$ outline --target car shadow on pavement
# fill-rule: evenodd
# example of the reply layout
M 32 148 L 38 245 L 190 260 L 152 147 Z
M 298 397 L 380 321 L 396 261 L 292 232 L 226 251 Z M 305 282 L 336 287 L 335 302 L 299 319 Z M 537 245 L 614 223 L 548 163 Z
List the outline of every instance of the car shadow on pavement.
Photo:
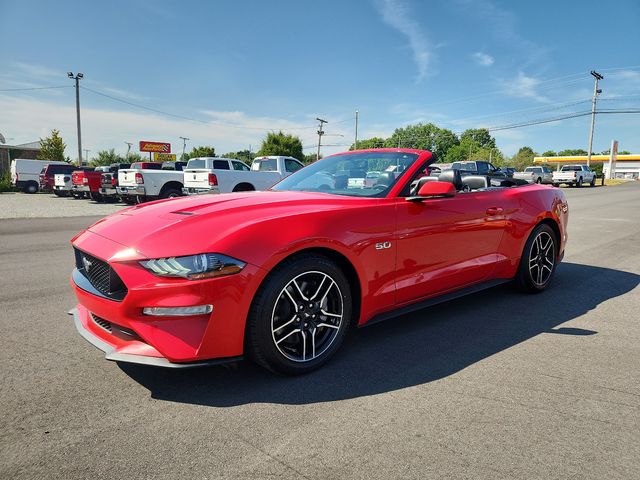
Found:
M 517 293 L 505 285 L 357 330 L 349 336 L 336 356 L 322 368 L 308 375 L 296 377 L 279 377 L 259 368 L 247 361 L 229 365 L 188 370 L 170 370 L 130 364 L 118 364 L 124 372 L 149 390 L 155 399 L 218 407 L 224 407 L 256 403 L 304 404 L 333 401 L 377 394 L 422 384 L 451 375 L 473 364 L 542 333 L 551 333 L 575 336 L 575 342 L 585 341 L 582 336 L 595 335 L 598 331 L 569 327 L 554 328 L 586 313 L 606 301 L 629 292 L 640 283 L 640 275 L 611 269 L 563 262 L 558 269 L 552 286 L 542 294 L 532 295 Z

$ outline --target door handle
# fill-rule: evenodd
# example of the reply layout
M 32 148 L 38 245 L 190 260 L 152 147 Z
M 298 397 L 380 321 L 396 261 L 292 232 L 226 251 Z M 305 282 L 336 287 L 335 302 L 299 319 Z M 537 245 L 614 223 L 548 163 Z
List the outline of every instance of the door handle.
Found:
M 496 215 L 501 214 L 504 212 L 503 208 L 499 207 L 489 207 L 488 209 L 487 207 L 486 214 L 489 215 Z

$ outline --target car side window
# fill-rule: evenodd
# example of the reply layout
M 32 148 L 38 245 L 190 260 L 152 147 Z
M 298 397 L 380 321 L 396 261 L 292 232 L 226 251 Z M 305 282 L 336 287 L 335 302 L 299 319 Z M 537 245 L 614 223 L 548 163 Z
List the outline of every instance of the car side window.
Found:
M 229 170 L 229 162 L 226 160 L 214 160 L 213 165 L 213 169 L 216 169 Z
M 233 167 L 234 170 L 241 171 L 249 171 L 249 167 L 245 164 L 241 162 L 237 161 L 233 161 L 232 163 Z
M 296 161 L 289 159 L 285 159 L 285 169 L 286 171 L 291 173 L 296 171 L 303 167 L 302 166 Z
M 489 172 L 489 164 L 485 162 L 478 162 L 476 163 L 477 167 L 477 170 L 478 174 L 484 174 Z

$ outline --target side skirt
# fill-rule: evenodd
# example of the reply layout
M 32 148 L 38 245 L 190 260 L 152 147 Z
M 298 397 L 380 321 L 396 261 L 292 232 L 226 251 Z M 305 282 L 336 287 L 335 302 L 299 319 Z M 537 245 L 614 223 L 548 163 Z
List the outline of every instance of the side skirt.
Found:
M 359 328 L 365 327 L 393 318 L 417 311 L 425 308 L 449 301 L 478 292 L 503 284 L 513 281 L 510 279 L 496 279 L 483 282 L 458 290 L 424 300 L 386 312 L 377 315 L 365 323 L 359 326 Z

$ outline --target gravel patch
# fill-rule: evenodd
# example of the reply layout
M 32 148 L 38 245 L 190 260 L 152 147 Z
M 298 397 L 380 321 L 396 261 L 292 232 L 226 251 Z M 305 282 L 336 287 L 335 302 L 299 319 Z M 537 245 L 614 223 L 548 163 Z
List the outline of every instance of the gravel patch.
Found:
M 106 216 L 128 206 L 122 203 L 98 203 L 88 199 L 77 200 L 71 197 L 58 197 L 52 194 L 1 193 L 0 198 L 0 219 L 19 218 L 48 218 L 94 216 Z

